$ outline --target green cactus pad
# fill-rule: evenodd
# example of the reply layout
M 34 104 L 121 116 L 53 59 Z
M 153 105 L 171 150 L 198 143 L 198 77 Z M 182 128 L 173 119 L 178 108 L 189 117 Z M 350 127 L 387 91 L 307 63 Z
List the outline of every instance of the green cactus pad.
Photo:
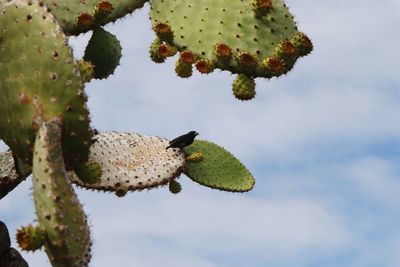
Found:
M 33 193 L 36 211 L 40 228 L 46 231 L 46 239 L 45 248 L 53 267 L 81 267 L 88 266 L 90 259 L 90 249 L 91 245 L 89 229 L 85 215 L 68 178 L 64 165 L 61 144 L 61 122 L 55 119 L 51 121 L 43 123 L 37 134 L 34 147 L 33 166 Z
M 298 57 L 303 56 L 311 51 L 312 45 L 308 38 L 302 33 L 303 38 L 299 38 L 299 33 L 293 18 L 283 0 L 262 1 L 258 0 L 245 0 L 223 1 L 205 0 L 201 1 L 193 0 L 188 0 L 183 3 L 175 0 L 150 0 L 151 9 L 150 14 L 154 31 L 161 37 L 161 33 L 168 32 L 168 42 L 177 47 L 180 52 L 185 51 L 193 52 L 198 60 L 204 60 L 214 67 L 234 73 L 242 73 L 254 78 L 259 77 L 269 78 L 281 75 L 290 70 Z M 274 58 L 281 59 L 284 65 L 280 72 L 272 72 L 264 67 L 263 62 L 266 58 Z M 300 45 L 288 46 L 291 40 L 303 43 Z M 297 54 L 297 47 L 303 50 Z M 295 52 L 286 50 L 293 47 Z M 307 49 L 302 49 L 306 41 Z
M 148 0 L 110 0 L 106 1 L 96 0 L 84 0 L 86 1 L 78 0 L 44 0 L 43 2 L 48 6 L 51 12 L 59 22 L 65 33 L 71 35 L 76 35 L 94 29 L 107 23 L 112 22 L 126 15 L 143 6 Z
M 97 176 L 100 173 L 99 181 L 92 183 L 84 182 L 85 178 L 80 179 L 71 172 L 71 178 L 74 183 L 85 188 L 109 191 L 115 192 L 118 196 L 122 196 L 128 191 L 150 189 L 165 184 L 179 176 L 185 163 L 185 154 L 179 149 L 166 149 L 169 143 L 168 140 L 158 137 L 129 133 L 103 132 L 94 136 L 95 141 L 90 148 L 89 158 L 88 163 L 100 166 L 101 172 L 95 171 Z M 89 168 L 84 170 L 88 172 Z
M 186 166 L 184 172 L 189 178 L 198 183 L 211 188 L 235 192 L 245 192 L 250 190 L 253 188 L 255 181 L 251 174 L 240 161 L 222 147 L 208 141 L 196 140 L 193 144 L 185 148 L 185 153 L 190 154 L 194 153 L 197 151 L 202 151 L 204 159 L 199 162 L 186 162 Z
M 0 5 L 0 100 L 0 136 L 13 152 L 17 158 L 31 164 L 33 143 L 36 133 L 42 122 L 58 116 L 63 117 L 63 140 L 65 144 L 65 160 L 69 165 L 86 160 L 92 133 L 89 126 L 89 119 L 85 96 L 79 69 L 73 58 L 72 52 L 61 29 L 53 17 L 39 1 L 32 1 L 29 5 L 27 1 L 15 0 Z
M 96 28 L 93 32 L 85 51 L 84 60 L 90 62 L 94 65 L 94 72 L 93 77 L 97 79 L 103 79 L 114 73 L 114 71 L 119 64 L 121 56 L 121 48 L 120 43 L 116 37 L 112 34 L 102 28 Z

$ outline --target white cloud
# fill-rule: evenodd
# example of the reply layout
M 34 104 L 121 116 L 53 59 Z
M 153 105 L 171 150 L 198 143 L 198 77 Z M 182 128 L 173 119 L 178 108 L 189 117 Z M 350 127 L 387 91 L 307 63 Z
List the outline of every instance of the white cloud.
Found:
M 383 201 L 384 205 L 387 207 L 398 209 L 398 204 L 400 200 L 400 197 L 398 193 L 400 191 L 399 170 L 396 163 L 391 161 L 376 157 L 365 157 L 367 158 L 362 158 L 351 163 L 345 171 L 348 179 L 354 182 L 359 189 L 367 195 L 369 199 L 374 199 L 378 201 Z
M 193 129 L 199 131 L 202 138 L 212 140 L 226 147 L 240 158 L 254 166 L 277 162 L 278 171 L 263 172 L 257 178 L 256 195 L 229 194 L 208 190 L 185 182 L 182 195 L 172 196 L 164 192 L 166 188 L 155 191 L 129 194 L 125 199 L 117 199 L 112 195 L 78 192 L 91 219 L 95 244 L 92 266 L 174 266 L 217 267 L 216 254 L 234 259 L 244 254 L 275 266 L 309 266 L 311 261 L 315 266 L 365 266 L 372 263 L 376 266 L 397 266 L 398 241 L 387 236 L 398 236 L 396 211 L 399 171 L 393 158 L 368 154 L 368 147 L 397 138 L 400 132 L 398 93 L 393 89 L 388 89 L 390 84 L 399 82 L 398 69 L 399 55 L 395 53 L 400 37 L 394 34 L 400 21 L 398 1 L 355 0 L 325 1 L 316 0 L 300 1 L 289 0 L 288 4 L 299 22 L 299 28 L 310 35 L 315 45 L 315 51 L 308 57 L 301 59 L 289 75 L 268 81 L 257 80 L 257 98 L 249 103 L 238 102 L 233 97 L 229 86 L 234 77 L 225 72 L 218 72 L 204 76 L 197 74 L 188 80 L 175 78 L 173 58 L 161 65 L 151 62 L 148 56 L 148 48 L 153 38 L 147 17 L 148 7 L 128 18 L 107 27 L 122 41 L 124 56 L 115 74 L 108 79 L 90 83 L 87 88 L 94 127 L 104 130 L 132 131 L 172 138 L 181 133 Z M 26 182 L 0 203 L 0 214 L 9 220 L 12 234 L 21 225 L 32 221 L 34 210 Z M 48 266 L 44 252 L 25 255 L 32 266 Z M 89 34 L 77 39 L 71 38 L 77 56 L 82 56 Z M 334 158 L 339 149 L 349 158 Z M 258 187 L 261 183 L 268 184 L 265 188 Z M 372 204 L 360 207 L 365 201 Z

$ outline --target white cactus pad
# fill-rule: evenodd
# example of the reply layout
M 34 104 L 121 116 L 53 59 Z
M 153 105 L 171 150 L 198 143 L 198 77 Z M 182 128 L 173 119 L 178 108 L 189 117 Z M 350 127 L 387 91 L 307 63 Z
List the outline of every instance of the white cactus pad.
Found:
M 94 137 L 95 141 L 90 148 L 89 163 L 97 164 L 101 169 L 101 175 L 100 179 L 94 183 L 83 183 L 75 174 L 71 175 L 73 182 L 83 187 L 88 188 L 118 192 L 119 190 L 128 191 L 153 188 L 167 183 L 180 175 L 185 163 L 185 153 L 179 149 L 166 149 L 170 141 L 159 137 L 143 135 L 132 133 L 103 132 L 98 134 Z

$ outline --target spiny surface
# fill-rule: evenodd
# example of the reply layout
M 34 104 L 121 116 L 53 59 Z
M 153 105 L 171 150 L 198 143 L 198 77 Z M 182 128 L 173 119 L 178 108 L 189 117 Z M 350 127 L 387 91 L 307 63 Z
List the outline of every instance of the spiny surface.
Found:
M 243 164 L 230 153 L 223 148 L 211 142 L 202 140 L 196 140 L 193 144 L 185 148 L 186 153 L 191 154 L 201 150 L 203 156 L 203 160 L 198 162 L 187 162 L 184 171 L 185 174 L 194 181 L 205 186 L 226 191 L 239 192 L 243 192 L 251 190 L 253 188 L 255 181 L 253 177 Z
M 78 0 L 44 0 L 43 2 L 49 7 L 50 11 L 57 19 L 66 34 L 75 35 L 82 33 L 118 19 L 132 12 L 136 9 L 141 8 L 149 0 L 110 0 L 106 1 L 96 0 L 84 0 L 86 1 Z M 104 11 L 99 11 L 100 6 L 104 7 Z
M 298 57 L 303 56 L 311 51 L 312 45 L 308 38 L 300 38 L 302 43 L 306 42 L 309 47 L 307 53 L 301 52 L 297 53 L 296 48 L 291 42 L 291 40 L 298 42 L 298 33 L 296 25 L 283 0 L 276 0 L 268 1 L 268 8 L 261 12 L 255 11 L 255 5 L 263 6 L 265 1 L 243 0 L 224 1 L 206 0 L 187 0 L 183 2 L 174 0 L 151 0 L 151 17 L 153 29 L 159 37 L 167 44 L 175 46 L 182 53 L 193 52 L 196 66 L 208 64 L 207 71 L 203 71 L 204 67 L 199 69 L 201 73 L 208 73 L 215 67 L 235 73 L 243 73 L 252 78 L 259 77 L 269 78 L 281 75 L 287 72 L 292 68 Z M 262 63 L 266 60 L 279 63 L 283 65 L 279 68 L 271 69 L 271 65 Z
M 85 51 L 84 60 L 91 62 L 94 66 L 94 78 L 98 79 L 102 79 L 106 78 L 113 73 L 115 69 L 119 64 L 121 56 L 121 48 L 120 43 L 116 37 L 112 34 L 102 28 L 96 28 L 93 32 Z
M 11 149 L 16 157 L 30 164 L 32 159 L 32 151 L 35 135 L 42 122 L 58 116 L 63 117 L 63 140 L 65 144 L 65 159 L 69 164 L 82 161 L 87 156 L 91 134 L 85 96 L 79 70 L 75 62 L 66 38 L 58 24 L 45 7 L 37 1 L 30 1 L 15 0 L 0 5 L 0 102 L 0 136 Z
M 38 132 L 35 142 L 33 161 L 33 193 L 36 211 L 40 228 L 46 231 L 47 240 L 46 238 L 45 248 L 53 267 L 81 267 L 88 266 L 90 259 L 90 245 L 91 247 L 90 234 L 86 217 L 79 202 L 68 178 L 64 165 L 60 140 L 61 136 L 61 124 L 59 120 L 53 120 L 43 124 Z
M 239 74 L 233 83 L 232 89 L 234 95 L 237 99 L 245 101 L 254 98 L 256 94 L 255 89 L 255 84 L 254 80 L 243 74 Z
M 162 185 L 167 183 L 175 178 L 180 174 L 185 162 L 185 156 L 182 150 L 178 149 L 166 149 L 169 143 L 168 140 L 159 137 L 143 135 L 132 133 L 103 132 L 94 137 L 95 141 L 90 148 L 89 158 L 88 163 L 97 164 L 101 169 L 100 176 L 97 182 L 93 183 L 85 183 L 80 180 L 76 176 L 72 176 L 72 181 L 77 184 L 86 188 L 90 188 L 118 192 L 134 190 L 148 189 Z

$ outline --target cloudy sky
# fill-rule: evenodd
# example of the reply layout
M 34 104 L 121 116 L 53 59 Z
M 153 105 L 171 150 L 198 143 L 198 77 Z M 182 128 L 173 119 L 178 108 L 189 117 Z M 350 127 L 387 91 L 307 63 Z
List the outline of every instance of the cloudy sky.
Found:
M 155 64 L 148 58 L 148 46 L 154 38 L 148 18 L 149 5 L 107 28 L 121 40 L 123 51 L 121 65 L 110 79 L 91 82 L 87 87 L 93 126 L 102 131 L 110 130 L 142 133 L 171 138 L 190 130 L 198 130 L 201 138 L 216 142 L 235 154 L 252 172 L 257 181 L 253 191 L 243 194 L 228 193 L 199 186 L 183 175 L 179 178 L 184 188 L 181 194 L 173 195 L 165 188 L 129 194 L 122 199 L 110 194 L 76 190 L 89 216 L 94 243 L 91 266 L 152 267 L 221 267 L 263 266 L 286 267 L 340 266 L 345 267 L 400 266 L 400 131 L 399 50 L 400 0 L 302 0 L 286 0 L 301 30 L 307 32 L 316 47 L 310 56 L 300 59 L 290 74 L 278 79 L 257 80 L 257 97 L 251 102 L 237 102 L 232 95 L 230 85 L 235 76 L 217 71 L 211 75 L 195 75 L 189 79 L 176 78 L 174 71 L 174 60 L 170 59 L 164 64 Z M 19 226 L 33 222 L 35 218 L 29 178 L 0 202 L 0 218 L 6 222 L 13 236 Z M 44 251 L 23 254 L 32 267 L 50 266 Z M 90 34 L 70 39 L 77 58 L 81 57 Z

